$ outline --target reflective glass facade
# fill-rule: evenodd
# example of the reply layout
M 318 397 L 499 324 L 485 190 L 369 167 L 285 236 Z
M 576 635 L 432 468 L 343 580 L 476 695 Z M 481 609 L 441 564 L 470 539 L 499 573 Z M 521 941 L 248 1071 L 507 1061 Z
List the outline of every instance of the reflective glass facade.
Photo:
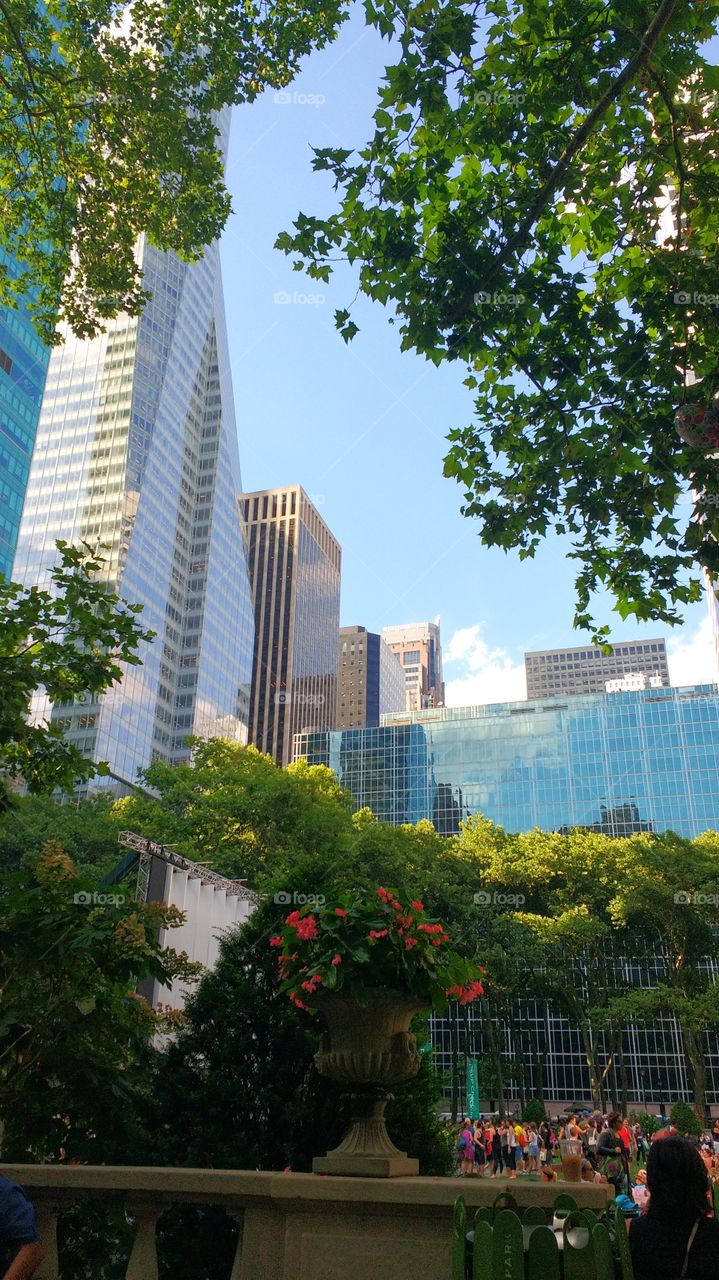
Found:
M 359 807 L 370 806 L 378 819 L 396 824 L 430 818 L 441 835 L 455 834 L 463 817 L 479 812 L 512 833 L 533 830 L 564 831 L 576 825 L 619 836 L 670 829 L 690 839 L 719 826 L 719 693 L 715 684 L 464 708 L 442 708 L 384 717 L 381 728 L 297 736 L 294 754 L 332 767 Z M 541 1090 L 554 1109 L 592 1100 L 590 1081 L 579 1030 L 553 1006 L 527 1001 L 492 1028 L 505 1064 L 508 1097 L 515 1100 Z M 607 1092 L 618 1104 L 623 1082 L 632 1108 L 691 1097 L 680 1028 L 673 1018 L 658 1017 L 650 1027 L 629 1026 L 623 1033 L 607 1081 Z M 486 1056 L 489 1051 L 482 1011 L 457 1005 L 446 1017 L 431 1019 L 438 1066 L 457 1079 L 460 1111 L 464 1105 L 464 1055 Z M 610 958 L 607 969 L 616 992 L 634 986 L 651 987 L 666 979 L 666 964 L 659 947 L 656 954 Z M 719 1114 L 719 1037 L 706 1035 L 707 1099 Z M 597 1036 L 599 1060 L 608 1062 L 612 1053 L 601 1033 Z M 577 990 L 586 981 L 577 962 Z M 483 1106 L 494 1109 L 497 1100 L 484 1096 Z
M 298 736 L 294 754 L 331 767 L 361 807 L 369 806 L 378 819 L 396 824 L 430 818 L 444 835 L 453 833 L 466 815 L 479 813 L 515 833 L 538 827 L 553 832 L 579 825 L 620 835 L 642 830 L 673 830 L 690 838 L 719 825 L 719 695 L 715 684 L 464 708 L 439 708 L 405 715 L 385 716 L 381 728 Z
M 35 332 L 27 309 L 21 305 L 17 309 L 0 308 L 0 573 L 9 579 L 12 574 L 13 563 L 46 375 L 49 353 Z M 18 270 L 15 261 L 0 247 L 0 265 L 12 275 Z
M 220 736 L 246 742 L 253 639 L 253 616 L 244 544 L 236 499 L 241 483 L 224 320 L 218 245 L 209 246 L 202 261 L 191 265 L 142 243 L 138 250 L 151 299 L 140 318 L 119 317 L 94 341 L 79 341 L 68 333 L 51 358 L 18 545 L 14 576 L 26 583 L 46 581 L 57 537 L 104 545 L 109 580 L 126 600 L 143 604 L 142 622 L 157 633 L 153 643 L 143 646 L 141 667 L 129 667 L 121 684 L 98 703 L 53 707 L 52 716 L 84 750 L 130 781 L 153 757 L 175 762 L 187 757 L 186 736 Z
M 341 548 L 300 485 L 241 495 L 240 508 L 245 527 L 255 615 L 255 641 L 250 719 L 250 741 L 282 766 L 291 763 L 294 734 L 304 729 L 330 729 L 334 723 L 337 689 Z

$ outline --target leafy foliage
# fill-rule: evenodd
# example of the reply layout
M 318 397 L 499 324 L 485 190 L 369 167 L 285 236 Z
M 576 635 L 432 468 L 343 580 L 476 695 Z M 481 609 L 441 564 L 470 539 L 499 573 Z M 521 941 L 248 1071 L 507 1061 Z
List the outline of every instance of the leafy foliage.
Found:
M 222 113 L 227 104 L 251 102 L 268 86 L 281 87 L 293 77 L 304 54 L 334 38 L 347 6 L 337 2 L 269 3 L 259 0 L 216 5 L 189 0 L 110 3 L 106 0 L 0 0 L 3 35 L 3 67 L 0 79 L 0 217 L 4 247 L 23 264 L 17 273 L 0 263 L 0 305 L 22 298 L 35 314 L 41 334 L 48 342 L 57 341 L 56 319 L 64 320 L 78 337 L 91 336 L 120 311 L 138 314 L 145 297 L 134 249 L 143 232 L 159 249 L 171 249 L 191 261 L 219 234 L 231 209 L 223 181 Z
M 451 432 L 444 473 L 463 485 L 465 514 L 477 518 L 482 542 L 531 557 L 551 530 L 569 536 L 578 567 L 575 625 L 591 627 L 590 598 L 602 588 L 613 594 L 619 615 L 676 622 L 682 605 L 699 598 L 696 567 L 719 571 L 719 516 L 715 460 L 679 439 L 672 422 L 676 408 L 686 401 L 709 405 L 718 389 L 719 309 L 715 285 L 719 248 L 719 156 L 716 121 L 719 68 L 708 64 L 703 49 L 717 27 L 718 0 L 601 3 L 597 0 L 482 0 L 379 0 L 366 6 L 369 21 L 397 43 L 399 58 L 385 70 L 372 139 L 356 154 L 338 147 L 316 150 L 313 167 L 330 174 L 342 196 L 338 211 L 323 219 L 303 213 L 277 243 L 318 279 L 327 280 L 338 256 L 358 264 L 360 291 L 394 310 L 405 349 L 414 349 L 435 363 L 458 361 L 466 365 L 466 384 L 476 395 L 476 420 Z M 335 320 L 346 341 L 358 332 L 347 308 Z M 695 511 L 689 490 L 700 494 Z
M 675 1126 L 680 1134 L 698 1135 L 701 1131 L 703 1126 L 696 1113 L 690 1105 L 682 1100 L 678 1100 L 672 1105 L 670 1116 L 671 1123 Z
M 65 1158 L 110 1161 L 119 1150 L 125 1158 L 142 1129 L 141 1116 L 152 1049 L 148 1039 L 166 1024 L 135 992 L 138 982 L 148 975 L 170 985 L 174 978 L 190 982 L 199 969 L 170 948 L 160 951 L 156 936 L 159 929 L 177 927 L 185 919 L 181 912 L 161 904 L 141 905 L 120 894 L 97 904 L 93 899 L 97 883 L 78 875 L 75 865 L 58 843 L 49 841 L 35 865 L 5 877 L 0 892 L 0 930 L 3 939 L 0 966 L 0 1121 L 4 1124 L 3 1155 L 11 1159 Z
M 143 607 L 119 600 L 100 579 L 104 563 L 85 542 L 76 548 L 59 541 L 60 563 L 51 570 L 52 591 L 0 580 L 0 683 L 4 692 L 0 706 L 0 763 L 10 776 L 22 776 L 31 792 L 67 789 L 96 772 L 96 768 L 55 724 L 33 724 L 29 718 L 32 695 L 41 688 L 52 702 L 66 702 L 85 692 L 100 693 L 122 679 L 121 663 L 139 666 L 138 645 L 151 640 L 155 634 L 140 627 L 137 618 Z

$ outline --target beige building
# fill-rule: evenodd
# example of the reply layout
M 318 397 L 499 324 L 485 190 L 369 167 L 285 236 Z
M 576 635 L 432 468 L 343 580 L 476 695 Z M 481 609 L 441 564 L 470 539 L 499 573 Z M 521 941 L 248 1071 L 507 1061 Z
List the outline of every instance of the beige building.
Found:
M 665 640 L 654 638 L 647 640 L 613 644 L 611 654 L 605 654 L 601 648 L 590 645 L 525 653 L 525 668 L 528 699 L 568 695 L 601 694 L 656 687 L 669 687 L 670 682 Z
M 303 489 L 298 485 L 240 495 L 240 512 L 244 523 L 255 620 L 255 634 L 249 740 L 283 766 L 291 762 L 294 733 L 334 728 L 337 689 L 341 548 Z
M 385 628 L 383 638 L 389 649 L 398 656 L 403 669 L 405 681 L 405 708 L 408 712 L 444 705 L 444 688 L 439 618 L 434 622 L 411 623 Z

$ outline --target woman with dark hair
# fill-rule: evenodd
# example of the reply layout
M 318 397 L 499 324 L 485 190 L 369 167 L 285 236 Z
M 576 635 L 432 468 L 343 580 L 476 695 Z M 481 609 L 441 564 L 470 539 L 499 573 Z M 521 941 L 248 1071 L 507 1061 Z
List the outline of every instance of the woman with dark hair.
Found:
M 599 1170 L 614 1187 L 617 1195 L 626 1187 L 626 1174 L 624 1152 L 624 1146 L 620 1132 L 622 1125 L 622 1117 L 616 1111 L 608 1116 L 608 1128 L 602 1131 L 597 1141 L 596 1154 Z
M 671 1136 L 651 1145 L 647 1162 L 647 1184 L 650 1195 L 648 1210 L 644 1216 L 631 1222 L 629 1237 L 635 1280 L 678 1280 L 681 1276 L 691 1280 L 719 1280 L 719 1222 L 710 1216 L 707 1172 L 697 1150 L 679 1136 Z

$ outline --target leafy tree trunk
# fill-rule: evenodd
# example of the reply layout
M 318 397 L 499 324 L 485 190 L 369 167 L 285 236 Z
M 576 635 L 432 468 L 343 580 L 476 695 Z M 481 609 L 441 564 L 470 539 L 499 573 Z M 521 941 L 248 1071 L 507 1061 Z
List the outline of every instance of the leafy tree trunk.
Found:
M 593 1107 L 597 1110 L 602 1109 L 603 1102 L 601 1084 L 602 1078 L 597 1059 L 597 1055 L 591 1027 L 581 1020 L 579 1026 L 585 1058 L 589 1072 Z
M 702 1032 L 682 1021 L 681 1026 L 686 1060 L 694 1107 L 699 1115 L 704 1116 L 706 1112 L 706 1095 L 707 1075 Z
M 504 1066 L 501 1055 L 499 1043 L 492 1018 L 488 1016 L 485 1021 L 485 1030 L 491 1058 L 497 1080 L 497 1102 L 499 1117 L 504 1118 L 506 1112 L 505 1099 L 505 1079 Z

